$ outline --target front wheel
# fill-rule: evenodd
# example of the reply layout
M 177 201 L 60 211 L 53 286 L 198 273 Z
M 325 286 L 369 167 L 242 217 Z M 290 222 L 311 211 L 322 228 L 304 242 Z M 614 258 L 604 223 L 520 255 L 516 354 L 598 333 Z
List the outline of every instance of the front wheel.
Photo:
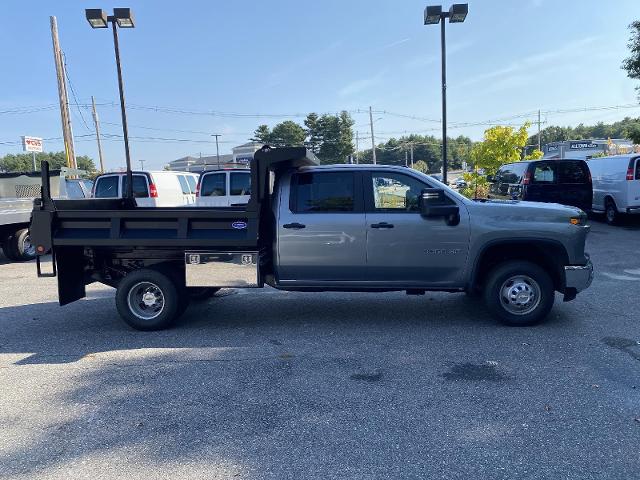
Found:
M 118 286 L 115 299 L 118 312 L 122 318 L 127 324 L 135 329 L 145 331 L 159 330 L 169 327 L 177 317 L 184 312 L 186 303 L 181 292 L 169 276 L 155 270 L 147 269 L 142 269 L 128 273 L 122 280 Z
M 490 272 L 484 292 L 484 301 L 489 310 L 505 324 L 512 326 L 527 326 L 541 322 L 547 317 L 554 303 L 554 287 L 550 276 L 538 265 L 524 261 L 511 261 L 499 265 Z

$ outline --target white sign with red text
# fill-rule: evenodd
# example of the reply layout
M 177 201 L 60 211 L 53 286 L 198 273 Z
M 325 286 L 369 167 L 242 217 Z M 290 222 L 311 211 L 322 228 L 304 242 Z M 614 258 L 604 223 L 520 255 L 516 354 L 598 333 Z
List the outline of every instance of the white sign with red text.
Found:
M 43 152 L 43 142 L 42 138 L 26 136 L 22 137 L 23 146 L 23 150 L 27 152 Z

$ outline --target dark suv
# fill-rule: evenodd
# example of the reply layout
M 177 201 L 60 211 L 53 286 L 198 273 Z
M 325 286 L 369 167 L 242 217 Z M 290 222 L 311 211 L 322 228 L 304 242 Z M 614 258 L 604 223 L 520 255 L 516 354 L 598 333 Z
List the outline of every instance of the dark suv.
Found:
M 488 177 L 490 184 L 488 198 L 503 199 L 512 199 L 562 204 L 577 207 L 585 211 L 590 210 L 592 205 L 592 182 L 587 163 L 583 160 L 561 159 L 563 160 L 547 160 L 525 161 L 502 165 L 493 177 Z

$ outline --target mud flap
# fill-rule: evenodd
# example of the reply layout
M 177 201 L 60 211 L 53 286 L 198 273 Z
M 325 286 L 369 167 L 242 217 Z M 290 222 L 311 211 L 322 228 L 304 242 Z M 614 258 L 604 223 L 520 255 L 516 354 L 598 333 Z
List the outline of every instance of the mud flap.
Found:
M 84 266 L 85 262 L 82 247 L 56 247 L 56 259 L 58 278 L 59 305 L 63 306 L 85 297 L 86 295 L 84 273 Z

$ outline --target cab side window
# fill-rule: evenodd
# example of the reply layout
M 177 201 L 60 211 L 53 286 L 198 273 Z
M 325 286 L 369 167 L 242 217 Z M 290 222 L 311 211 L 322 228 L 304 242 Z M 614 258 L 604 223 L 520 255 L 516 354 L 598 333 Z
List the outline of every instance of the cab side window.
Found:
M 296 213 L 331 212 L 353 212 L 355 207 L 355 175 L 351 172 L 321 172 L 319 173 L 300 173 L 294 176 L 292 184 L 293 190 L 290 202 L 291 210 Z
M 635 178 L 635 180 L 640 180 L 640 159 L 639 157 L 636 161 Z
M 178 179 L 183 194 L 187 195 L 192 193 L 189 185 L 184 175 L 177 175 Z
M 423 189 L 428 187 L 418 180 L 410 176 L 391 172 L 387 173 L 379 172 L 372 173 L 372 181 L 374 206 L 374 210 L 380 212 L 419 212 L 418 199 Z
M 133 194 L 134 198 L 145 198 L 149 197 L 149 193 L 147 184 L 147 180 L 146 176 L 142 175 L 133 175 Z M 126 196 L 127 187 L 128 183 L 126 174 L 122 178 L 122 191 Z
M 533 183 L 549 184 L 555 182 L 555 169 L 551 165 L 547 164 L 536 164 L 534 169 L 533 178 Z

